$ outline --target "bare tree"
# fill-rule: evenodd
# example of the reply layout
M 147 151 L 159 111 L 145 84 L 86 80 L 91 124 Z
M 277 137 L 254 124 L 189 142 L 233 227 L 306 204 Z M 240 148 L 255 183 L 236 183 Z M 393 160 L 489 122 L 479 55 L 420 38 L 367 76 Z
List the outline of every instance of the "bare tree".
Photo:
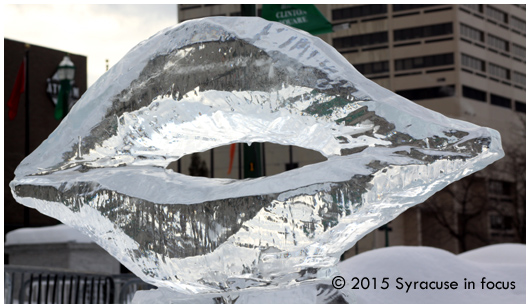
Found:
M 476 227 L 483 224 L 483 219 L 488 207 L 487 196 L 485 193 L 485 179 L 475 174 L 472 174 L 450 185 L 423 203 L 422 208 L 431 215 L 438 224 L 453 238 L 458 241 L 458 248 L 460 252 L 466 251 L 470 248 L 468 243 L 470 240 L 477 241 L 484 245 L 490 243 L 487 235 L 482 228 Z
M 509 200 L 495 199 L 489 200 L 492 205 L 492 209 L 501 215 L 511 218 L 511 223 L 517 240 L 521 243 L 526 243 L 526 118 L 525 114 L 518 114 L 517 120 L 513 124 L 512 133 L 503 147 L 506 155 L 503 159 L 503 164 L 496 165 L 498 173 L 504 173 L 510 181 L 510 186 L 504 194 Z
M 498 242 L 516 242 L 526 243 L 526 126 L 525 115 L 518 113 L 518 121 L 513 122 L 512 134 L 503 137 L 505 157 L 484 170 L 466 177 L 452 184 L 429 199 L 421 206 L 422 212 L 431 216 L 436 222 L 450 237 L 458 242 L 458 250 L 462 252 L 477 247 Z M 494 238 L 492 230 L 499 227 L 492 217 L 492 213 L 501 219 L 500 226 L 501 232 L 496 232 L 507 237 Z

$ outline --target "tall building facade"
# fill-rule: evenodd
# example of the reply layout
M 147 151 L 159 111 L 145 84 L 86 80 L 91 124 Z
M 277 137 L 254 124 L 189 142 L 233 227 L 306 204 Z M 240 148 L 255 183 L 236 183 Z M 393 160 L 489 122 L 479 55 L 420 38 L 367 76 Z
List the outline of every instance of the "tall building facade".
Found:
M 419 5 L 376 4 L 366 5 L 331 4 L 316 6 L 334 26 L 334 32 L 318 36 L 335 48 L 361 73 L 378 84 L 423 106 L 449 116 L 496 129 L 501 133 L 507 157 L 467 181 L 452 185 L 437 197 L 435 204 L 416 206 L 405 212 L 387 226 L 374 231 L 358 243 L 347 255 L 383 246 L 388 242 L 392 245 L 422 245 L 440 247 L 456 253 L 492 243 L 517 241 L 524 242 L 525 220 L 525 176 L 521 177 L 516 170 L 525 156 L 526 94 L 526 6 L 485 4 L 459 5 Z M 298 148 L 294 152 L 278 145 L 266 144 L 265 169 L 275 173 L 288 170 L 287 165 L 298 167 L 325 159 L 307 150 Z M 211 5 L 189 4 L 179 6 L 179 22 L 209 16 L 241 16 L 241 5 Z M 238 178 L 235 174 L 226 176 L 228 147 L 213 150 L 220 154 L 200 153 L 211 170 L 209 176 Z M 444 209 L 439 214 L 436 204 L 443 204 Z M 261 16 L 261 6 L 257 4 L 257 15 Z M 189 163 L 182 159 L 184 165 Z

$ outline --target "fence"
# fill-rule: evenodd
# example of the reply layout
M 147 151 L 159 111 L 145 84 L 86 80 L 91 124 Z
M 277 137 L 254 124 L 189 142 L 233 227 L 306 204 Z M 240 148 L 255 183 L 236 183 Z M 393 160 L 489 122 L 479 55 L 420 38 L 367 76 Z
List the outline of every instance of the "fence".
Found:
M 4 265 L 4 303 L 15 304 L 30 304 L 35 303 L 58 304 L 66 303 L 71 304 L 98 304 L 129 303 L 137 290 L 151 289 L 155 287 L 148 284 L 131 274 L 127 275 L 110 275 L 49 268 Z

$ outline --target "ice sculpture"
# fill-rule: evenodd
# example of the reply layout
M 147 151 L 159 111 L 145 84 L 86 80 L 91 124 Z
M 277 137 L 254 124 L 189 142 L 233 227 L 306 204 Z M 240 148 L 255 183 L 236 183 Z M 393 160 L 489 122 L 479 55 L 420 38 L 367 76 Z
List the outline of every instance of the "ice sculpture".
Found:
M 253 288 L 271 289 L 327 279 L 333 276 L 341 254 L 367 233 L 394 218 L 408 208 L 423 201 L 446 185 L 482 168 L 503 156 L 499 132 L 443 116 L 417 105 L 367 80 L 335 50 L 320 39 L 290 27 L 258 18 L 232 18 L 217 17 L 188 21 L 164 30 L 137 45 L 86 92 L 66 118 L 47 140 L 21 163 L 10 186 L 17 201 L 51 216 L 87 234 L 143 280 L 158 286 L 189 294 L 225 292 Z M 239 142 L 269 142 L 303 147 L 322 152 L 327 161 L 268 177 L 244 180 L 215 179 L 191 177 L 165 169 L 168 164 L 187 154 Z

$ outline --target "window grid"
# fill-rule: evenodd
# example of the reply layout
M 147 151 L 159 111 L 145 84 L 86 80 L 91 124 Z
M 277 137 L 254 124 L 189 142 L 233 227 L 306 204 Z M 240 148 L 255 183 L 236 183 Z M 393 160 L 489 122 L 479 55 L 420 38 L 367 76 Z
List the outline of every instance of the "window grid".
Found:
M 489 63 L 489 67 L 488 68 L 489 74 L 494 76 L 509 80 L 510 78 L 510 73 L 509 69 L 502 67 L 492 63 Z
M 453 33 L 452 23 L 445 23 L 443 24 L 439 24 L 419 27 L 409 28 L 394 30 L 394 41 L 398 41 L 414 39 L 451 34 Z
M 514 82 L 524 85 L 526 85 L 526 75 L 518 72 L 516 71 L 514 71 L 513 74 L 513 78 Z
M 421 4 L 394 4 L 392 7 L 393 12 L 401 11 L 405 10 L 418 9 L 428 7 L 435 6 L 437 5 Z
M 406 90 L 396 91 L 397 94 L 402 96 L 410 100 L 416 100 L 431 99 L 454 96 L 454 85 L 448 85 L 444 86 L 435 87 L 412 89 Z
M 486 15 L 492 18 L 493 19 L 503 23 L 507 23 L 508 21 L 508 17 L 507 13 L 497 9 L 490 6 L 486 6 Z
M 484 32 L 481 31 L 471 27 L 464 24 L 461 24 L 460 31 L 462 36 L 475 40 L 482 42 L 484 42 Z
M 376 74 L 389 72 L 389 61 L 381 61 L 379 62 L 364 63 L 358 64 L 354 64 L 354 66 L 362 75 Z
M 488 34 L 488 38 L 487 41 L 488 45 L 504 51 L 509 51 L 509 42 L 503 39 L 497 37 L 490 34 Z
M 479 59 L 465 54 L 462 54 L 461 61 L 462 59 L 462 65 L 470 68 L 484 72 L 485 72 L 485 61 Z
M 463 85 L 462 86 L 462 93 L 463 97 L 469 98 L 475 100 L 483 102 L 487 102 L 487 92 Z M 512 109 L 511 99 L 498 95 L 490 93 L 490 101 L 492 105 L 499 106 Z M 523 102 L 515 101 L 515 110 L 518 112 L 526 113 L 526 104 Z
M 376 5 L 365 5 L 349 7 L 336 9 L 332 10 L 332 21 L 339 20 L 348 19 L 368 16 L 387 13 L 387 4 L 378 4 Z
M 511 25 L 524 33 L 526 32 L 526 25 L 525 21 L 513 16 L 511 16 L 510 21 Z
M 486 92 L 470 87 L 463 85 L 462 88 L 462 93 L 463 97 L 464 97 L 484 102 L 487 102 L 487 97 Z
M 388 42 L 388 32 L 380 32 L 357 35 L 335 38 L 333 40 L 333 46 L 338 49 L 356 47 L 386 43 Z
M 526 58 L 526 48 L 518 45 L 516 44 L 512 44 L 512 53 L 524 59 Z
M 454 58 L 453 53 L 449 53 L 445 54 L 432 55 L 419 57 L 414 57 L 402 59 L 395 59 L 395 69 L 396 71 L 422 68 L 438 66 L 450 65 L 454 64 Z
M 483 11 L 483 5 L 481 4 L 463 4 L 463 6 L 471 9 L 482 13 Z
M 495 105 L 507 108 L 511 108 L 511 100 L 508 98 L 490 93 L 490 103 L 493 105 Z

